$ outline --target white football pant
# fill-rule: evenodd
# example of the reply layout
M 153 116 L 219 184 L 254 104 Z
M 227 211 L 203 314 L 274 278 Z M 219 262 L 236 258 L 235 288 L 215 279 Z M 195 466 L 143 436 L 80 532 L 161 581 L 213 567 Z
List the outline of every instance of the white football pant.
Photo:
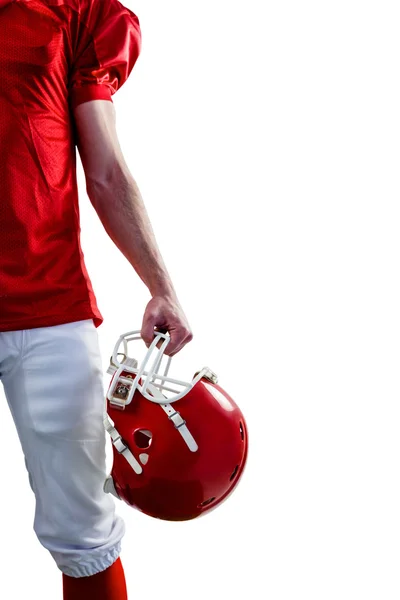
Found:
M 115 514 L 115 499 L 102 490 L 106 475 L 106 434 L 103 424 L 105 393 L 103 385 L 103 371 L 97 331 L 91 319 L 61 325 L 0 333 L 0 376 L 23 451 L 30 484 L 36 500 L 33 528 L 40 542 L 49 551 L 61 572 L 73 577 L 89 576 L 104 570 L 116 561 L 121 551 L 121 540 L 125 533 L 124 519 Z

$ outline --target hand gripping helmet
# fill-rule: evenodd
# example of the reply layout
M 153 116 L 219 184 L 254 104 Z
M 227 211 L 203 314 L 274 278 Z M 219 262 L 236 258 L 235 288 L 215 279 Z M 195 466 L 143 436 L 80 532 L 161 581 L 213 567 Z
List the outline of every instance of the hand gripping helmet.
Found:
M 111 437 L 113 448 L 113 467 L 104 484 L 104 490 L 146 514 L 163 520 L 178 521 L 193 519 L 218 506 L 230 495 L 239 482 L 247 459 L 248 440 L 246 423 L 242 412 L 230 396 L 218 385 L 216 376 L 207 366 L 198 372 L 190 383 L 167 377 L 172 357 L 168 357 L 164 375 L 158 373 L 170 336 L 157 331 L 141 365 L 133 358 L 129 358 L 127 347 L 129 341 L 141 339 L 140 331 L 132 331 L 120 336 L 113 352 L 108 373 L 113 374 L 106 397 L 104 416 L 104 427 Z M 152 365 L 147 367 L 152 353 L 155 358 Z M 122 342 L 124 346 L 124 353 L 117 352 Z M 124 359 L 118 360 L 121 353 Z

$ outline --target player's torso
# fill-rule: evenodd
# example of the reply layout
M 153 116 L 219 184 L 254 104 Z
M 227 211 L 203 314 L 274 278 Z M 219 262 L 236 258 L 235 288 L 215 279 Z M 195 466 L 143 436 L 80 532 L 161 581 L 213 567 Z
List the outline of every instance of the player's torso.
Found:
M 74 15 L 71 5 L 49 0 L 11 0 L 6 6 L 0 7 L 0 97 L 2 102 L 10 102 L 13 107 L 37 109 L 49 107 L 56 111 L 65 111 L 67 99 L 68 74 L 72 50 L 71 43 L 70 22 Z

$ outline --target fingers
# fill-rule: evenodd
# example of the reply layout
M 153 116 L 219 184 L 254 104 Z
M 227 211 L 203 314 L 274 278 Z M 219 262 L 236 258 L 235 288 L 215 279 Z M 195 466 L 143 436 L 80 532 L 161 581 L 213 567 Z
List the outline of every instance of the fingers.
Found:
M 186 328 L 187 327 L 181 326 L 183 327 L 176 327 L 170 330 L 169 331 L 170 338 L 165 350 L 164 354 L 171 357 L 178 353 L 185 345 L 193 339 L 193 335 L 191 331 Z M 155 331 L 153 327 L 153 334 L 148 344 L 146 341 L 146 345 L 149 346 L 151 342 L 154 338 L 158 331 L 165 333 L 166 329 L 161 330 L 161 329 L 156 327 Z M 157 347 L 160 348 L 164 340 L 160 340 L 157 344 Z
M 177 326 L 169 330 L 170 338 L 165 350 L 165 354 L 172 357 L 176 354 L 189 342 L 193 339 L 193 334 L 190 329 L 184 326 Z M 166 334 L 167 328 L 162 328 L 155 326 L 151 320 L 144 322 L 141 332 L 141 336 L 148 348 L 153 340 L 158 331 Z M 160 348 L 164 340 L 160 340 L 156 347 Z
M 171 333 L 170 331 L 170 341 L 167 346 L 165 352 L 166 355 L 171 357 L 175 355 L 184 348 L 183 347 L 193 339 L 193 333 L 189 330 L 185 328 L 180 329 L 182 330 L 175 330 Z
M 154 338 L 154 323 L 152 319 L 151 320 L 151 315 L 145 315 L 142 324 L 141 332 L 141 336 L 147 347 L 149 347 Z
M 142 323 L 141 336 L 147 347 L 149 347 L 158 331 L 164 333 L 169 332 L 170 338 L 165 350 L 165 354 L 172 357 L 176 354 L 189 342 L 193 339 L 193 335 L 187 322 L 187 320 L 179 304 L 161 297 L 153 297 L 146 307 Z M 162 347 L 163 339 L 156 344 L 158 348 Z

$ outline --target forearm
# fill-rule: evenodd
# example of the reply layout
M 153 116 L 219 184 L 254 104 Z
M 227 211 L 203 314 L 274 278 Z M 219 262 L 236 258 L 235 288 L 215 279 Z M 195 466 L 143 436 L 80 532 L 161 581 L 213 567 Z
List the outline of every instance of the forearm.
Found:
M 95 181 L 87 180 L 87 191 L 90 199 L 106 231 L 115 244 L 133 267 L 139 276 L 148 288 L 152 296 L 161 295 L 171 295 L 176 296 L 174 288 L 159 250 L 149 218 L 138 187 L 135 181 L 126 166 L 116 162 L 112 174 L 106 183 Z

